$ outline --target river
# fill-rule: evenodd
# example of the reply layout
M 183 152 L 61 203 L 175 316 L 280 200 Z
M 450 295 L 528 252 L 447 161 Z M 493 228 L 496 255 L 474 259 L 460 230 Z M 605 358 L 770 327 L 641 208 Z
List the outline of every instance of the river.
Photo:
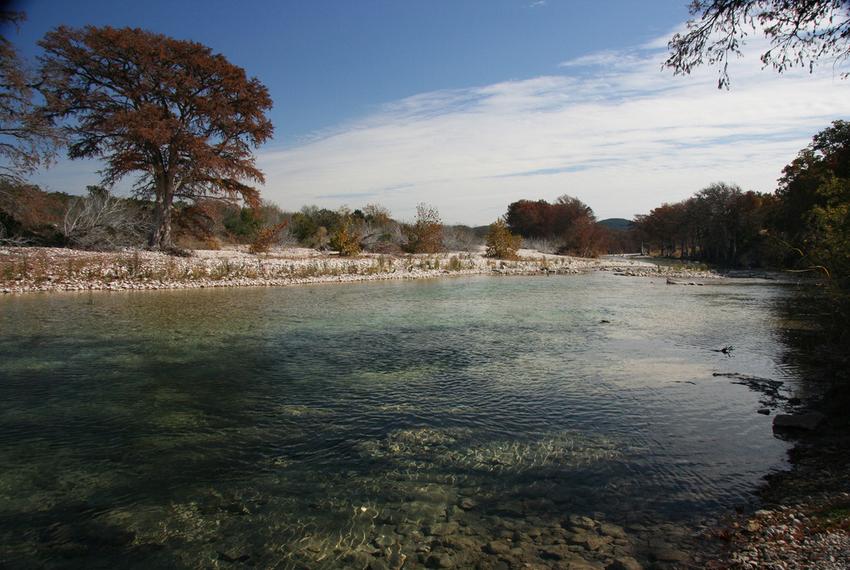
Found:
M 703 523 L 749 501 L 765 474 L 785 467 L 788 444 L 774 437 L 765 394 L 737 381 L 750 376 L 782 382 L 780 393 L 791 396 L 798 388 L 799 372 L 784 363 L 777 307 L 791 293 L 787 287 L 744 283 L 672 287 L 663 281 L 598 274 L 560 277 L 469 277 L 421 281 L 264 288 L 6 296 L 0 300 L 0 561 L 11 567 L 194 567 L 236 564 L 276 567 L 404 567 L 535 562 L 554 567 L 575 555 L 600 564 L 622 555 L 646 562 Z M 576 538 L 582 527 L 605 543 L 597 548 Z M 716 350 L 732 345 L 729 356 Z

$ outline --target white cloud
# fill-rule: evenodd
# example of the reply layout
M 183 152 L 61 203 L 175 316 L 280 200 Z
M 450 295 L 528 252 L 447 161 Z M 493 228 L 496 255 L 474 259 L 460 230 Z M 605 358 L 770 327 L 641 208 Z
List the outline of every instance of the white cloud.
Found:
M 264 150 L 257 161 L 268 177 L 263 195 L 290 210 L 313 203 L 328 207 L 380 202 L 400 217 L 411 219 L 418 201 L 436 204 L 447 222 L 488 223 L 506 211 L 507 204 L 520 198 L 553 199 L 566 192 L 590 204 L 600 217 L 631 217 L 666 201 L 680 200 L 714 181 L 736 182 L 747 189 L 772 191 L 784 165 L 819 131 L 835 119 L 846 117 L 848 84 L 827 68 L 812 75 L 796 70 L 781 76 L 762 68 L 755 54 L 731 65 L 732 91 L 716 90 L 716 70 L 706 67 L 690 77 L 676 77 L 660 68 L 666 54 L 663 40 L 654 40 L 630 50 L 593 53 L 561 64 L 562 73 L 471 88 L 428 92 L 396 101 L 369 115 L 313 136 L 290 148 Z
M 547 76 L 464 89 L 424 93 L 394 103 L 369 116 L 342 126 L 323 138 L 289 149 L 264 152 L 259 161 L 269 176 L 265 195 L 290 208 L 313 202 L 329 207 L 379 201 L 401 217 L 410 217 L 419 200 L 437 204 L 445 220 L 478 224 L 489 222 L 504 212 L 508 203 L 521 198 L 554 198 L 563 193 L 574 194 L 592 206 L 600 216 L 632 217 L 665 201 L 679 200 L 714 181 L 736 182 L 748 189 L 772 191 L 781 170 L 810 139 L 812 135 L 845 113 L 847 85 L 827 72 L 775 74 L 761 69 L 757 56 L 732 65 L 732 91 L 717 91 L 715 69 L 701 69 L 692 77 L 675 77 L 660 68 L 666 51 L 654 41 L 631 51 L 594 53 L 561 65 L 566 69 L 580 68 L 580 73 Z

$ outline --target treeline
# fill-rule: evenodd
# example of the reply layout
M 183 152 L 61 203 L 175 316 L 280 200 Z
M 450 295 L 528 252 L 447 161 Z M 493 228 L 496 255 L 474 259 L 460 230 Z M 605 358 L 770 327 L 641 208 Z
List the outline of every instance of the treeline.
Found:
M 444 225 L 436 208 L 420 203 L 415 219 L 408 223 L 394 219 L 386 208 L 374 203 L 353 211 L 345 207 L 334 210 L 307 205 L 298 212 L 288 212 L 265 200 L 253 208 L 216 200 L 175 203 L 172 223 L 175 244 L 179 250 L 202 249 L 218 249 L 227 245 L 248 244 L 255 253 L 265 251 L 274 246 L 296 246 L 338 251 L 342 255 L 356 255 L 362 252 L 394 254 L 409 253 L 434 253 L 442 251 L 474 251 L 483 245 L 487 228 L 473 228 L 461 225 Z M 75 196 L 59 192 L 44 192 L 36 186 L 8 180 L 0 180 L 0 245 L 19 245 L 69 247 L 96 250 L 108 250 L 123 247 L 144 247 L 153 223 L 153 206 L 151 201 L 114 196 L 100 186 L 89 186 L 85 196 Z
M 816 135 L 811 143 L 785 168 L 775 193 L 745 192 L 735 185 L 715 184 L 698 192 L 692 198 L 673 204 L 665 204 L 636 219 L 635 232 L 646 248 L 657 254 L 699 260 L 729 266 L 750 266 L 773 267 L 815 272 L 846 285 L 850 272 L 850 122 L 837 121 Z
M 640 252 L 731 266 L 783 268 L 818 273 L 846 286 L 850 271 L 850 122 L 837 121 L 821 132 L 785 169 L 774 194 L 746 191 L 735 185 L 715 183 L 683 201 L 659 206 L 647 214 L 616 225 L 597 221 L 592 208 L 567 194 L 553 202 L 520 200 L 509 205 L 503 219 L 488 227 L 444 226 L 436 209 L 421 203 L 413 222 L 396 221 L 387 209 L 373 203 L 357 210 L 308 207 L 289 213 L 266 201 L 250 208 L 208 198 L 176 203 L 173 218 L 175 241 L 181 249 L 218 248 L 228 244 L 251 244 L 251 251 L 262 252 L 275 245 L 298 245 L 355 256 L 361 252 L 390 253 L 432 253 L 442 251 L 476 251 L 486 242 L 488 255 L 512 258 L 520 246 L 544 252 L 592 257 L 607 253 Z M 43 192 L 35 186 L 3 178 L 0 182 L 0 244 L 67 246 L 89 249 L 108 249 L 127 246 L 142 247 L 153 226 L 154 210 L 149 200 L 115 197 L 101 187 L 91 186 L 85 196 Z
M 639 245 L 634 236 L 627 228 L 619 229 L 598 222 L 592 209 L 577 198 L 564 194 L 553 203 L 542 200 L 521 200 L 511 203 L 505 216 L 505 222 L 511 232 L 524 238 L 527 246 L 544 252 L 585 257 L 595 257 L 607 253 L 623 253 L 639 251 Z
M 543 252 L 592 257 L 609 252 L 639 251 L 632 232 L 608 228 L 597 222 L 592 210 L 577 199 L 563 195 L 555 202 L 521 200 L 510 205 L 504 219 L 490 226 L 444 225 L 436 208 L 420 203 L 414 220 L 408 223 L 394 219 L 385 207 L 374 203 L 352 210 L 346 207 L 335 209 L 306 206 L 296 212 L 288 212 L 265 200 L 251 208 L 219 200 L 201 200 L 175 203 L 172 222 L 175 252 L 197 249 L 218 249 L 226 245 L 249 244 L 252 251 L 263 252 L 274 246 L 295 246 L 337 251 L 342 255 L 356 255 L 362 252 L 391 254 L 451 251 L 477 251 L 486 243 L 489 256 L 504 258 L 515 257 L 520 245 Z M 3 179 L 0 183 L 0 244 L 66 247 L 95 250 L 107 250 L 125 247 L 144 247 L 153 224 L 154 208 L 149 200 L 115 196 L 100 186 L 88 186 L 86 195 L 76 196 L 58 192 L 44 192 L 36 186 Z
M 744 192 L 738 186 L 718 183 L 699 191 L 692 197 L 678 203 L 664 204 L 652 210 L 649 214 L 636 216 L 635 231 L 641 239 L 644 249 L 662 256 L 699 260 L 729 266 L 764 264 L 776 255 L 775 249 L 769 241 L 763 239 L 763 231 L 770 219 L 777 202 L 775 196 L 751 191 Z

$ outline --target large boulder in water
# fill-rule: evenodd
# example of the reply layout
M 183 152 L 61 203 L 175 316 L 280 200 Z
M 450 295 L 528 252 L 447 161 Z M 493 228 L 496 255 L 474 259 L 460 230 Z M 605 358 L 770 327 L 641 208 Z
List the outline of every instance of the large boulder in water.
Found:
M 773 423 L 774 429 L 793 429 L 814 430 L 826 418 L 823 414 L 816 412 L 811 412 L 807 413 L 790 415 L 788 414 L 780 414 L 775 417 Z

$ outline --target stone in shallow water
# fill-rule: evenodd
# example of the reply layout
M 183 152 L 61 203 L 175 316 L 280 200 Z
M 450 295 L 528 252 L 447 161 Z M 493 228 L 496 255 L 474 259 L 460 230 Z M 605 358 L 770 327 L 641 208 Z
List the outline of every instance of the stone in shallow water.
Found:
M 448 554 L 444 553 L 437 553 L 429 556 L 426 561 L 425 565 L 429 568 L 450 568 L 454 567 L 454 563 L 452 559 Z
M 567 535 L 566 539 L 569 544 L 581 547 L 590 551 L 598 550 L 603 546 L 609 542 L 611 538 L 602 537 L 595 534 L 580 531 L 573 533 Z
M 572 526 L 587 529 L 591 529 L 595 527 L 597 523 L 592 519 L 588 517 L 579 515 L 569 515 L 569 521 Z
M 774 417 L 773 423 L 773 427 L 779 429 L 795 429 L 814 430 L 826 418 L 823 414 L 816 412 L 809 413 L 788 415 L 790 414 L 780 414 Z
M 621 557 L 616 559 L 612 562 L 606 566 L 606 570 L 642 570 L 642 566 L 638 561 L 633 558 L 629 557 Z
M 459 526 L 457 522 L 448 522 L 446 523 L 438 523 L 430 525 L 423 530 L 425 530 L 425 534 L 440 537 L 457 533 Z
M 497 541 L 491 541 L 484 546 L 483 549 L 486 553 L 495 555 L 504 554 L 509 552 L 510 548 L 506 543 Z
M 624 529 L 620 526 L 609 523 L 600 523 L 600 526 L 599 530 L 601 534 L 609 536 L 616 538 L 625 538 L 626 536 Z
M 467 511 L 472 509 L 476 507 L 477 503 L 473 499 L 469 498 L 462 498 L 459 504 L 460 508 Z
M 382 534 L 376 537 L 373 541 L 374 544 L 379 547 L 385 547 L 393 545 L 396 541 L 394 537 L 387 535 Z
M 688 561 L 688 555 L 681 551 L 671 547 L 665 547 L 661 548 L 658 548 L 653 551 L 653 555 L 656 560 L 664 562 L 677 562 L 679 563 Z
M 387 562 L 381 559 L 373 559 L 369 564 L 369 570 L 390 570 L 390 567 Z

